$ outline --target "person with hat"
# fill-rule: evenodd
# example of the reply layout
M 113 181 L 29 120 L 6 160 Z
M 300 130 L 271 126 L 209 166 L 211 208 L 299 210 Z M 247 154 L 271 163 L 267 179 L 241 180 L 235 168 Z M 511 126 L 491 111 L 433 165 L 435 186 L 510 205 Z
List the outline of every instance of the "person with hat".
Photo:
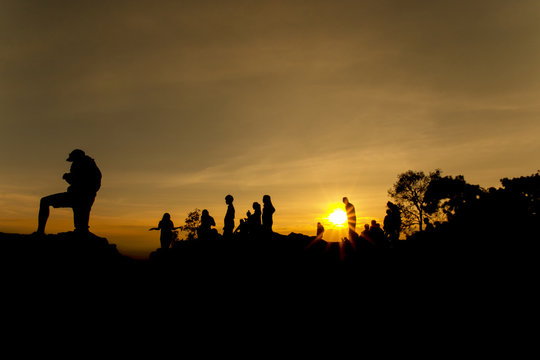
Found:
M 75 232 L 87 233 L 89 228 L 89 215 L 97 193 L 100 188 L 102 175 L 94 160 L 86 154 L 83 150 L 76 149 L 71 152 L 66 160 L 71 163 L 70 173 L 65 173 L 62 178 L 69 184 L 66 192 L 46 196 L 41 199 L 38 217 L 38 228 L 36 233 L 40 235 L 45 234 L 45 228 L 49 215 L 49 207 L 60 208 L 72 207 L 73 211 Z

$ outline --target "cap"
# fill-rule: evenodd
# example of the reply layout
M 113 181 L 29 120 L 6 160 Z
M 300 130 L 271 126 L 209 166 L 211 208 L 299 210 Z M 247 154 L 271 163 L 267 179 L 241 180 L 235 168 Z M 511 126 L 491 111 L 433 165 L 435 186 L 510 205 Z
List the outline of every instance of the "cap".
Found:
M 79 149 L 76 149 L 71 152 L 66 160 L 67 161 L 74 161 L 75 159 L 83 157 L 85 155 L 84 151 Z

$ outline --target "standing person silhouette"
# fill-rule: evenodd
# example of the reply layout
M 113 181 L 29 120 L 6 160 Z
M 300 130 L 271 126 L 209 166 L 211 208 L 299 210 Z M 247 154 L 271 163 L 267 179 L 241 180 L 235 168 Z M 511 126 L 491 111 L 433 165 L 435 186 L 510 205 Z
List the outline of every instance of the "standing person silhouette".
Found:
M 74 149 L 69 155 L 66 161 L 72 162 L 69 173 L 65 173 L 62 178 L 69 184 L 66 192 L 51 195 L 41 198 L 38 219 L 38 227 L 36 234 L 43 236 L 49 215 L 49 207 L 60 208 L 72 207 L 73 211 L 75 231 L 79 233 L 88 233 L 90 212 L 97 193 L 100 188 L 102 175 L 100 170 L 93 159 L 85 154 L 84 150 Z
M 226 214 L 224 220 L 224 224 L 223 233 L 224 237 L 229 238 L 232 236 L 234 229 L 235 225 L 234 221 L 235 215 L 235 210 L 233 204 L 234 199 L 232 195 L 231 196 L 230 194 L 225 197 L 225 201 L 227 205 L 228 205 Z
M 387 203 L 388 210 L 390 210 L 391 218 L 391 223 L 390 225 L 391 229 L 390 244 L 391 246 L 396 245 L 399 239 L 401 230 L 402 219 L 401 221 L 401 211 L 398 205 L 397 205 L 389 201 Z
M 262 225 L 264 233 L 269 234 L 273 233 L 272 232 L 273 220 L 273 215 L 275 211 L 275 209 L 271 201 L 271 199 L 269 195 L 264 195 L 262 200 L 263 204 L 262 215 Z
M 386 212 L 386 216 L 384 217 L 383 224 L 383 228 L 385 235 L 386 244 L 388 247 L 392 247 L 393 243 L 393 239 L 395 232 L 393 225 L 394 225 L 393 215 L 391 210 L 387 208 Z
M 173 241 L 173 230 L 180 229 L 181 226 L 175 228 L 169 213 L 164 213 L 162 218 L 157 227 L 151 228 L 150 227 L 149 231 L 154 230 L 161 230 L 160 237 L 160 244 L 162 249 L 168 249 Z
M 349 202 L 348 198 L 347 197 L 343 197 L 343 203 L 345 204 L 348 221 L 349 233 L 349 240 L 352 240 L 351 241 L 355 239 L 357 235 L 355 230 L 356 226 L 356 217 L 355 208 L 353 204 Z

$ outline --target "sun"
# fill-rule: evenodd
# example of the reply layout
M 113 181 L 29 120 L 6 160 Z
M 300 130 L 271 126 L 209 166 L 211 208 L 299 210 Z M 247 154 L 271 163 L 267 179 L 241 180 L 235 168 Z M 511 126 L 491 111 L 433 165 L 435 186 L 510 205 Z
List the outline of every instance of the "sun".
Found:
M 328 220 L 334 225 L 338 227 L 340 227 L 344 226 L 347 222 L 347 215 L 345 211 L 341 209 L 336 209 L 328 216 Z

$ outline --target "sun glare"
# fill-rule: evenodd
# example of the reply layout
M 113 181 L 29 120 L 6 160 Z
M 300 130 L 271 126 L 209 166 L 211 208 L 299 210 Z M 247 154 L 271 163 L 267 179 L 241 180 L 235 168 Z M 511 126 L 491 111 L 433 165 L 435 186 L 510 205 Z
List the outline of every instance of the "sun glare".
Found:
M 339 227 L 344 226 L 347 222 L 347 215 L 345 211 L 341 209 L 336 209 L 329 215 L 328 219 L 332 224 Z

